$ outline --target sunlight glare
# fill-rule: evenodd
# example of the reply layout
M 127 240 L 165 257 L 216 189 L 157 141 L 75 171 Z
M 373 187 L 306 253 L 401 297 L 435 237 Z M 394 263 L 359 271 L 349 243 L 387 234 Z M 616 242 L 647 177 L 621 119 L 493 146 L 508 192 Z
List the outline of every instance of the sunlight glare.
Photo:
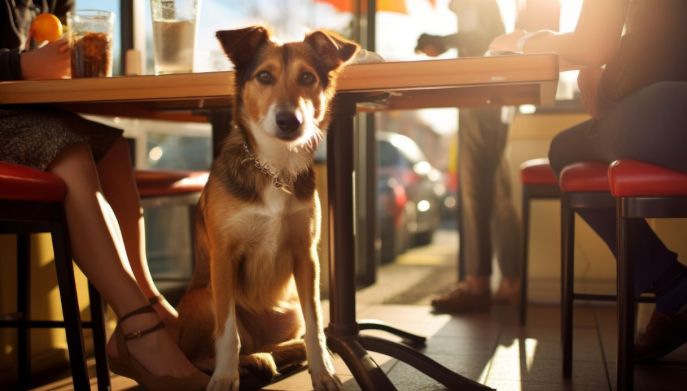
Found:
M 530 373 L 535 358 L 538 341 L 533 338 L 526 338 L 522 340 L 518 338 L 514 338 L 510 344 L 499 344 L 494 353 L 484 367 L 477 381 L 484 383 L 490 371 L 494 365 L 515 365 L 511 363 L 518 363 L 516 370 L 518 375 L 510 380 L 522 381 L 520 370 L 523 366 L 520 360 L 524 357 L 524 366 L 527 373 Z M 523 348 L 524 352 L 521 352 L 521 347 Z

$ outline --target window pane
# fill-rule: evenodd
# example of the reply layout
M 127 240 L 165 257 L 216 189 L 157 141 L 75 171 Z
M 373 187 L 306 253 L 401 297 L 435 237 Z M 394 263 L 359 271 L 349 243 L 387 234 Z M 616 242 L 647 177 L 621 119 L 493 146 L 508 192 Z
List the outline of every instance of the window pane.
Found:
M 327 28 L 348 36 L 351 22 L 351 14 L 338 12 L 328 4 L 311 0 L 263 0 L 253 1 L 201 0 L 195 43 L 194 72 L 204 72 L 231 69 L 231 66 L 215 37 L 215 31 L 240 28 L 258 24 L 269 26 L 274 38 L 282 41 L 301 40 L 306 31 L 319 28 Z M 152 73 L 153 65 L 153 55 L 152 24 L 150 12 L 150 0 L 146 0 L 146 73 Z

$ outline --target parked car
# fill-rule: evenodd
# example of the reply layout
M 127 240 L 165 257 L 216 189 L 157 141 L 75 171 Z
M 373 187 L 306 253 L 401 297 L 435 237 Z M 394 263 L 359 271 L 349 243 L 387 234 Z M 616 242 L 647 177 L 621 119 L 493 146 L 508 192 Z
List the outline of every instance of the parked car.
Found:
M 443 200 L 446 190 L 442 174 L 428 162 L 418 145 L 410 138 L 400 134 L 388 132 L 377 132 L 378 177 L 378 195 L 377 208 L 381 245 L 382 262 L 389 262 L 412 245 L 425 245 L 431 243 L 433 235 L 440 223 Z
M 459 186 L 458 173 L 445 172 L 444 175 L 444 181 L 446 189 L 445 195 L 442 201 L 442 218 L 455 221 L 458 208 L 458 202 L 459 198 L 458 194 Z
M 402 253 L 405 249 L 409 240 L 409 234 L 403 211 L 407 201 L 405 189 L 396 179 L 387 175 L 383 175 L 377 177 L 377 210 L 379 233 L 380 247 L 380 255 L 381 263 L 388 263 L 393 261 L 398 253 Z

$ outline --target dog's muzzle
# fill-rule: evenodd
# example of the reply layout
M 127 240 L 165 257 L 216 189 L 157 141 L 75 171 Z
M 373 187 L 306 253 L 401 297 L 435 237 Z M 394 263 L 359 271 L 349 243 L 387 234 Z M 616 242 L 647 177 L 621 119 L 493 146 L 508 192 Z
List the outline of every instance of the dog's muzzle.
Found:
M 291 141 L 297 139 L 301 134 L 300 128 L 301 130 L 302 121 L 296 113 L 292 111 L 281 111 L 276 114 L 277 133 L 277 137 L 281 139 Z

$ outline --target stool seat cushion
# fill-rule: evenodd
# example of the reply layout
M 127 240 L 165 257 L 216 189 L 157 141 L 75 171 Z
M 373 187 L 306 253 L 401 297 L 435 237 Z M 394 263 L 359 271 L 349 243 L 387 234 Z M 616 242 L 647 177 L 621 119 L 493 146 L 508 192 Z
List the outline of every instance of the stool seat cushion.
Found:
M 140 197 L 145 198 L 188 194 L 201 192 L 207 182 L 209 173 L 206 171 L 171 171 L 149 170 L 137 170 L 134 174 Z
M 612 194 L 616 197 L 647 196 L 687 196 L 687 173 L 675 171 L 651 164 L 634 160 L 624 159 L 613 162 L 609 169 L 609 180 Z
M 21 201 L 54 202 L 63 202 L 67 189 L 66 185 L 62 179 L 50 173 L 29 167 L 5 162 L 0 162 L 0 199 L 4 200 Z
M 588 162 L 580 162 L 571 164 L 563 168 L 561 172 L 559 184 L 560 188 L 565 192 L 609 192 L 610 190 L 608 179 L 608 163 L 590 161 Z
M 540 158 L 536 159 L 533 159 L 523 162 L 520 167 L 521 181 L 523 185 L 549 185 L 556 186 L 558 185 L 558 181 L 551 167 L 547 158 Z

